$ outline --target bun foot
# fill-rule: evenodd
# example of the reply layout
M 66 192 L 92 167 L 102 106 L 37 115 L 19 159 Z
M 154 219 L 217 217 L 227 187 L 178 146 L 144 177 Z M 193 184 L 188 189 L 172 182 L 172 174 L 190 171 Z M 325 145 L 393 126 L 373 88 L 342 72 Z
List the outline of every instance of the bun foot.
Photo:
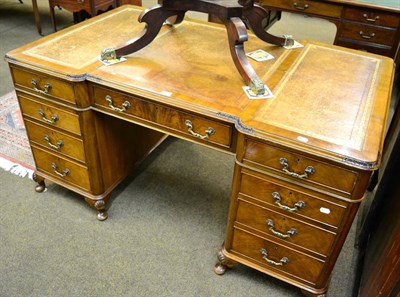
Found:
M 227 268 L 229 268 L 238 263 L 226 258 L 224 252 L 224 246 L 222 246 L 222 247 L 217 253 L 217 262 L 214 267 L 214 272 L 218 275 L 222 275 L 226 272 Z
M 35 190 L 36 192 L 40 193 L 44 192 L 46 188 L 44 182 L 43 183 L 36 185 Z
M 218 275 L 223 275 L 226 271 L 227 270 L 227 266 L 226 266 L 221 263 L 217 263 L 214 267 L 214 272 Z
M 108 194 L 108 195 L 101 199 L 94 200 L 90 198 L 84 196 L 85 201 L 92 207 L 96 209 L 97 211 L 97 217 L 96 215 L 97 220 L 102 221 L 106 220 L 108 217 L 108 213 L 105 206 L 109 199 L 111 194 Z
M 33 175 L 33 180 L 38 183 L 37 184 L 35 188 L 35 191 L 39 193 L 40 193 L 44 192 L 46 188 L 44 180 L 45 179 L 39 176 L 35 173 Z
M 99 211 L 97 215 L 97 219 L 100 221 L 103 221 L 107 219 L 108 218 L 108 214 L 107 211 Z
M 108 214 L 105 208 L 106 202 L 103 200 L 97 200 L 94 204 L 95 209 L 98 211 L 97 218 L 99 221 L 103 221 L 107 219 L 108 218 Z

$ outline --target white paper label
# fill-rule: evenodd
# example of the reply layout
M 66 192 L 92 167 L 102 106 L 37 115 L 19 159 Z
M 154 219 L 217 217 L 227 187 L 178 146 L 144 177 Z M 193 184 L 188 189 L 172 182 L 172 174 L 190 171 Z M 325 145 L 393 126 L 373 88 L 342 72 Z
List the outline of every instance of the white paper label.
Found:
M 330 214 L 331 210 L 327 208 L 323 207 L 321 207 L 320 210 L 320 212 L 326 214 Z
M 172 92 L 164 91 L 164 90 L 160 92 L 160 94 L 166 96 L 170 97 L 172 94 Z
M 298 140 L 302 142 L 307 143 L 308 142 L 308 138 L 302 136 L 298 136 L 297 139 Z

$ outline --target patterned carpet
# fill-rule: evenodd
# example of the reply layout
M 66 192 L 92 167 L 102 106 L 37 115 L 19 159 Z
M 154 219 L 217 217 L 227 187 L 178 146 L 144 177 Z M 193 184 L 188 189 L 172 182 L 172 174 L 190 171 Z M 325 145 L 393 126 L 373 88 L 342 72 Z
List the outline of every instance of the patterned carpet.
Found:
M 15 92 L 14 91 L 0 97 L 0 167 L 6 170 L 21 176 L 31 176 L 31 172 L 34 167 L 34 163 L 20 110 Z

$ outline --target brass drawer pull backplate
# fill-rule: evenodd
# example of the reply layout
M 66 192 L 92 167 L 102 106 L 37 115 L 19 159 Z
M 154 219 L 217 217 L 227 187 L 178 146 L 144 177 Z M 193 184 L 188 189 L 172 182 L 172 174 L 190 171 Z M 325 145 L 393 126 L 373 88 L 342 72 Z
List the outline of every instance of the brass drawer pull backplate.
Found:
M 44 86 L 44 89 L 42 90 L 39 88 L 37 83 L 35 79 L 32 79 L 31 81 L 34 91 L 35 91 L 41 94 L 48 94 L 50 90 L 52 87 L 50 83 L 46 83 Z
M 270 264 L 277 266 L 283 266 L 283 265 L 288 263 L 289 261 L 290 260 L 286 257 L 281 258 L 279 261 L 280 262 L 277 262 L 268 258 L 268 253 L 266 249 L 262 248 L 260 251 L 261 254 L 264 260 L 265 260 Z
M 305 10 L 310 7 L 308 6 L 310 5 L 306 4 L 302 5 L 296 2 L 293 3 L 294 8 L 298 9 L 299 10 Z
M 371 32 L 373 33 L 367 33 L 369 32 L 365 33 L 364 31 L 359 31 L 359 35 L 363 38 L 366 39 L 370 39 L 374 37 L 375 35 L 375 33 Z
M 51 143 L 50 137 L 47 134 L 46 136 L 45 134 L 44 139 L 51 148 L 58 150 L 60 150 L 63 145 L 64 144 L 62 140 L 58 140 L 56 144 Z
M 313 166 L 307 166 L 303 174 L 300 174 L 290 171 L 288 167 L 289 167 L 288 160 L 285 158 L 280 158 L 279 161 L 279 163 L 283 166 L 282 171 L 287 174 L 293 177 L 301 179 L 304 179 L 309 177 L 309 175 L 315 173 L 315 170 Z
M 365 13 L 364 12 L 363 17 L 364 17 L 366 21 L 371 22 L 377 22 L 375 21 L 379 20 L 380 17 L 378 16 L 373 17 L 373 16 L 371 17 L 367 15 L 369 14 Z
M 59 119 L 60 118 L 56 115 L 52 115 L 51 118 L 52 119 L 48 119 L 45 114 L 43 110 L 41 109 L 39 109 L 38 112 L 39 114 L 45 122 L 52 124 L 55 124 Z
M 123 112 L 130 108 L 131 106 L 130 102 L 128 101 L 126 101 L 123 103 L 121 108 L 117 107 L 114 106 L 113 103 L 112 99 L 110 95 L 106 95 L 106 97 L 105 98 L 108 103 L 109 107 L 113 110 L 119 112 Z
M 307 204 L 303 201 L 299 201 L 295 203 L 293 207 L 291 207 L 281 204 L 281 197 L 279 193 L 277 192 L 273 192 L 272 195 L 275 200 L 276 200 L 275 203 L 276 204 L 282 209 L 286 211 L 293 212 L 297 211 L 300 209 L 305 207 L 306 205 Z
M 214 128 L 210 127 L 206 130 L 205 131 L 205 135 L 202 135 L 198 133 L 193 130 L 193 125 L 191 121 L 186 119 L 185 124 L 188 128 L 188 132 L 192 135 L 200 139 L 208 139 L 210 135 L 216 134 Z
M 292 228 L 287 231 L 286 234 L 279 232 L 274 229 L 275 225 L 272 219 L 268 219 L 266 222 L 267 226 L 268 226 L 270 231 L 276 236 L 280 238 L 286 239 L 291 237 L 292 236 L 296 235 L 299 232 L 294 228 Z
M 54 163 L 52 163 L 51 166 L 53 168 L 54 174 L 55 172 L 58 176 L 62 177 L 66 177 L 69 173 L 70 175 L 70 170 L 68 169 L 66 169 L 62 172 L 58 171 L 58 168 L 56 164 Z

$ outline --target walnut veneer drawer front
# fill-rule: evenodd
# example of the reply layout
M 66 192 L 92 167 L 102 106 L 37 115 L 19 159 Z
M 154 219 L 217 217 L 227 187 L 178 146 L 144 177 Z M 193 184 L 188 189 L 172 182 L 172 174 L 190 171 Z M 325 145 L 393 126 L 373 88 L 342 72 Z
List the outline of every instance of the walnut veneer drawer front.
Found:
M 25 124 L 29 137 L 30 141 L 34 143 L 39 144 L 57 153 L 63 154 L 71 158 L 84 162 L 85 160 L 83 144 L 82 140 L 79 138 L 73 137 L 61 132 L 56 131 L 45 126 L 34 123 L 29 120 L 25 120 Z
M 305 193 L 300 191 L 300 189 L 280 181 L 267 179 L 256 175 L 249 171 L 242 171 L 240 185 L 240 193 L 260 201 L 265 202 L 268 206 L 278 210 L 280 209 L 286 213 L 291 214 L 332 227 L 339 228 L 341 222 L 345 214 L 347 203 L 321 194 Z
M 89 179 L 88 168 L 84 166 L 74 162 L 72 162 L 59 156 L 46 152 L 32 145 L 32 150 L 35 161 L 36 166 L 39 171 L 42 171 L 47 173 L 58 179 L 78 187 L 82 188 L 85 190 L 90 191 L 90 184 Z
M 138 119 L 157 124 L 160 128 L 174 131 L 194 139 L 198 139 L 216 144 L 225 148 L 231 149 L 232 143 L 232 127 L 228 125 L 189 113 L 147 101 L 131 96 L 97 87 L 94 87 L 95 106 L 99 106 L 116 113 L 123 114 L 134 117 Z
M 295 9 L 299 11 L 303 11 L 312 14 L 328 16 L 338 18 L 341 16 L 342 6 L 338 5 L 335 5 L 327 3 L 316 2 L 304 0 L 264 0 L 259 2 L 268 7 L 273 7 L 285 10 L 291 10 Z
M 269 145 L 249 139 L 247 139 L 245 153 L 243 159 L 264 167 L 270 170 L 293 177 L 295 179 L 305 182 L 323 186 L 343 192 L 350 195 L 353 191 L 357 180 L 358 174 L 355 172 L 339 167 L 312 159 Z
M 331 249 L 335 239 L 336 234 L 332 232 L 311 225 L 290 217 L 273 211 L 245 200 L 239 196 L 238 207 L 236 221 L 240 223 L 270 235 L 275 238 L 284 240 L 284 241 L 325 256 L 329 255 Z
M 316 284 L 319 276 L 322 271 L 325 262 L 294 250 L 271 242 L 259 236 L 246 232 L 243 230 L 235 227 L 233 237 L 232 252 L 245 257 L 263 267 L 274 270 L 273 271 L 309 284 Z
M 374 10 L 370 10 L 365 8 L 351 8 L 349 7 L 344 9 L 343 17 L 348 20 L 352 20 L 355 21 L 378 26 L 382 26 L 396 28 L 400 25 L 400 16 L 395 14 L 383 11 Z
M 18 93 L 19 102 L 23 115 L 32 118 L 36 119 L 43 123 L 49 124 L 52 127 L 56 127 L 68 131 L 77 135 L 81 135 L 81 132 L 79 122 L 79 116 L 66 110 L 45 104 L 41 102 L 32 99 L 28 99 L 24 94 Z
M 379 27 L 374 26 L 365 24 L 357 24 L 351 23 L 344 21 L 342 27 L 341 33 L 340 34 L 340 38 L 345 38 L 357 40 L 367 42 L 385 45 L 390 46 L 393 44 L 396 37 L 396 29 Z
M 27 71 L 22 70 L 17 68 L 11 68 L 11 70 L 16 88 L 20 87 L 37 94 L 44 95 L 52 96 L 62 101 L 66 101 L 71 103 L 75 103 L 75 96 L 74 92 L 73 83 L 50 77 Z

